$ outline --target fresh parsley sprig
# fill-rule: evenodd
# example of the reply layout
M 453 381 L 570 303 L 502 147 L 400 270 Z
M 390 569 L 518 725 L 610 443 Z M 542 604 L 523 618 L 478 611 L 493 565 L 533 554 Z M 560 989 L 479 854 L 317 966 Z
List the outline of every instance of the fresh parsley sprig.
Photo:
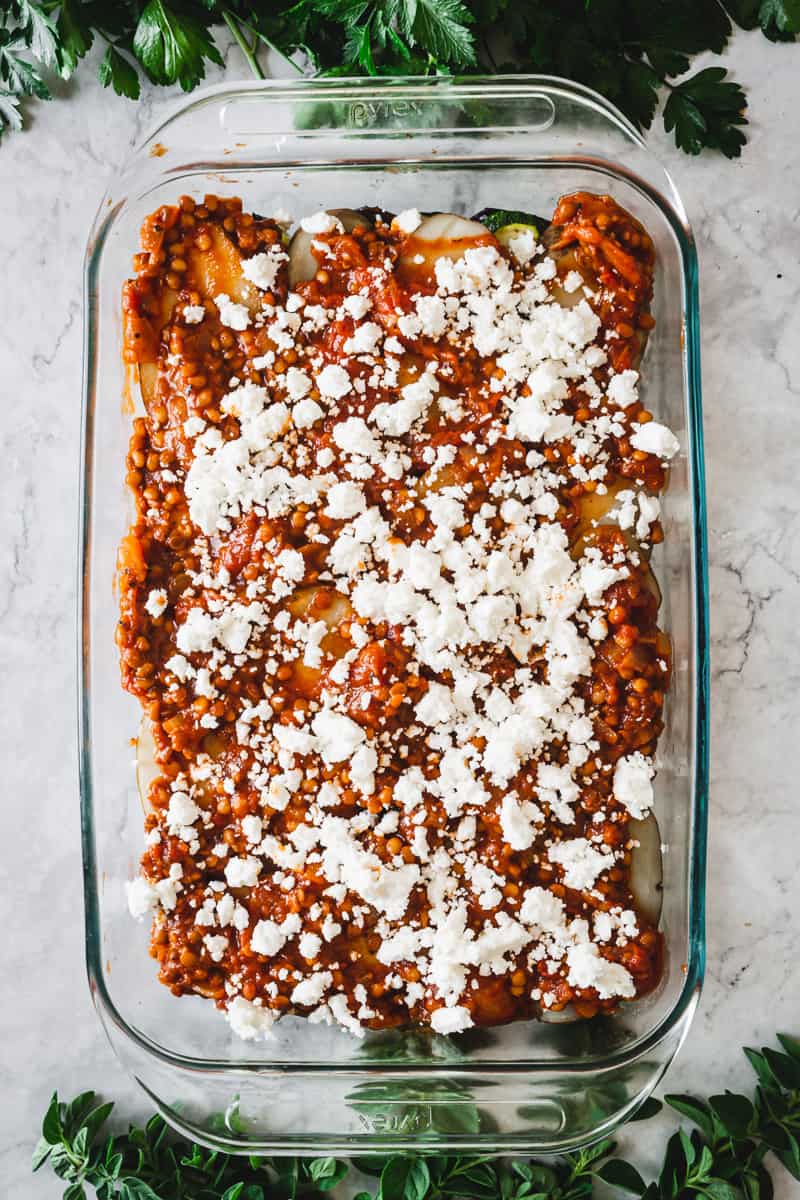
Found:
M 666 1103 L 695 1126 L 689 1134 L 682 1127 L 668 1139 L 659 1178 L 647 1185 L 634 1165 L 614 1156 L 615 1144 L 608 1140 L 548 1163 L 487 1157 L 404 1154 L 354 1160 L 352 1165 L 375 1180 L 374 1191 L 359 1191 L 352 1200 L 590 1200 L 597 1180 L 619 1192 L 651 1200 L 772 1200 L 773 1190 L 767 1156 L 778 1159 L 794 1179 L 800 1181 L 800 1040 L 778 1034 L 783 1049 L 744 1050 L 759 1079 L 753 1098 L 727 1092 L 704 1099 L 683 1095 L 667 1095 Z M 113 1104 L 97 1104 L 94 1092 L 86 1092 L 65 1105 L 55 1093 L 43 1121 L 42 1135 L 33 1155 L 34 1171 L 47 1162 L 65 1183 L 64 1200 L 87 1200 L 91 1188 L 99 1200 L 317 1200 L 345 1178 L 349 1165 L 332 1157 L 296 1158 L 235 1157 L 212 1151 L 174 1136 L 159 1116 L 152 1117 L 143 1129 L 131 1126 L 125 1134 L 103 1135 Z M 647 1119 L 662 1109 L 660 1103 L 650 1098 L 633 1120 Z
M 691 154 L 713 148 L 732 158 L 740 154 L 744 141 L 746 97 L 741 87 L 716 65 L 687 78 L 692 58 L 702 51 L 723 52 L 735 27 L 760 30 L 772 42 L 794 41 L 800 30 L 800 0 L 558 0 L 342 0 L 14 0 L 0 0 L 0 130 L 21 128 L 23 108 L 33 99 L 50 100 L 49 76 L 71 77 L 96 41 L 106 46 L 98 68 L 100 82 L 122 96 L 137 99 L 142 74 L 157 85 L 178 84 L 188 92 L 204 79 L 207 63 L 223 64 L 213 29 L 227 26 L 253 75 L 264 77 L 261 59 L 266 48 L 275 50 L 300 72 L 310 69 L 324 75 L 415 75 L 507 71 L 531 71 L 564 76 L 591 86 L 615 102 L 641 130 L 651 127 L 661 94 L 667 94 L 663 121 L 680 148 Z

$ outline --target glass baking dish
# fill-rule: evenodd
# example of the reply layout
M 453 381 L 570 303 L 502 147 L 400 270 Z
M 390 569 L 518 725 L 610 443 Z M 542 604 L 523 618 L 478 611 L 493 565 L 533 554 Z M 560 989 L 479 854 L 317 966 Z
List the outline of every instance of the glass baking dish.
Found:
M 98 1012 L 119 1057 L 170 1122 L 198 1140 L 233 1151 L 367 1153 L 420 1145 L 439 1150 L 556 1152 L 599 1137 L 630 1116 L 656 1084 L 686 1035 L 697 1002 L 704 968 L 704 879 L 707 805 L 708 665 L 706 550 L 698 333 L 697 262 L 688 221 L 672 181 L 628 122 L 598 95 L 557 78 L 517 78 L 318 81 L 227 86 L 206 91 L 186 103 L 134 153 L 102 202 L 86 249 L 80 750 L 88 976 Z M 609 1017 L 571 1024 L 518 1023 L 447 1038 L 418 1032 L 368 1034 L 365 1040 L 293 1017 L 279 1022 L 274 1040 L 256 1044 L 237 1041 L 213 1005 L 199 998 L 175 999 L 157 980 L 144 929 L 127 912 L 124 882 L 135 875 L 143 845 L 142 816 L 131 759 L 139 706 L 121 690 L 114 634 L 117 615 L 114 582 L 117 547 L 130 516 L 123 466 L 134 406 L 121 361 L 120 293 L 145 215 L 183 193 L 240 195 L 246 208 L 268 215 L 282 208 L 298 215 L 331 206 L 476 212 L 486 205 L 550 213 L 559 195 L 579 189 L 610 193 L 644 223 L 657 246 L 656 323 L 643 367 L 646 406 L 678 433 L 682 445 L 662 501 L 665 539 L 654 560 L 663 593 L 662 624 L 674 639 L 674 683 L 660 747 L 655 810 L 663 840 L 666 971 L 657 992 Z

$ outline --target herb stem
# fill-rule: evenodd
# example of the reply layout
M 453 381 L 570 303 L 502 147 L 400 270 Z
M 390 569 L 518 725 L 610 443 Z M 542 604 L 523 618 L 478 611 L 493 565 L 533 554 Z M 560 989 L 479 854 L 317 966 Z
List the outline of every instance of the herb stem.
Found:
M 263 71 L 252 48 L 247 43 L 242 33 L 238 20 L 229 9 L 224 9 L 222 13 L 223 19 L 234 38 L 249 65 L 252 72 L 256 78 L 263 80 L 265 76 Z
M 490 65 L 492 73 L 497 73 L 498 69 L 497 63 L 490 47 L 488 37 L 485 31 L 481 36 L 481 44 Z
M 264 33 L 247 21 L 242 20 L 241 24 L 251 32 L 254 36 L 254 45 L 260 41 L 281 58 L 298 73 L 302 75 L 304 74 L 303 68 L 282 50 Z

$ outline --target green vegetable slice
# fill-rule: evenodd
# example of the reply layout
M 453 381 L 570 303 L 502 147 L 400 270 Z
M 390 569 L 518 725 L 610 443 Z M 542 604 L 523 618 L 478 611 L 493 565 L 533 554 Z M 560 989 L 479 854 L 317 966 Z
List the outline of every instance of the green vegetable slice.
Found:
M 501 210 L 489 208 L 485 208 L 475 215 L 473 219 L 482 222 L 492 233 L 499 234 L 500 230 L 513 226 L 533 229 L 536 237 L 538 238 L 550 222 L 546 219 L 527 212 L 515 210 Z

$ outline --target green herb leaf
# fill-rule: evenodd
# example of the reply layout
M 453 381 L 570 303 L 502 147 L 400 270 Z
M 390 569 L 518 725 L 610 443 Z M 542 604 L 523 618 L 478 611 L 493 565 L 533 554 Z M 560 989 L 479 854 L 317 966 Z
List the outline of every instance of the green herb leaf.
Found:
M 133 99 L 138 99 L 140 92 L 139 78 L 135 68 L 113 45 L 109 45 L 98 69 L 98 76 L 103 87 L 112 86 L 116 94 Z
M 318 1189 L 325 1192 L 337 1185 L 347 1174 L 348 1168 L 346 1163 L 331 1157 L 312 1160 L 309 1165 L 309 1177 L 315 1182 Z
M 423 1200 L 429 1187 L 430 1179 L 428 1168 L 424 1160 L 411 1157 L 398 1156 L 390 1159 L 381 1173 L 377 1200 Z
M 664 110 L 664 124 L 668 132 L 674 129 L 677 146 L 691 154 L 698 154 L 704 147 L 719 150 L 728 157 L 738 157 L 746 139 L 739 126 L 748 123 L 743 113 L 746 103 L 744 94 L 738 85 L 726 79 L 727 73 L 724 69 L 711 67 L 672 88 Z
M 639 129 L 647 128 L 651 125 L 658 101 L 658 91 L 661 81 L 655 70 L 646 63 L 625 61 L 620 72 L 618 83 L 619 90 L 617 100 Z
M 762 1048 L 762 1054 L 773 1076 L 781 1086 L 790 1089 L 800 1089 L 800 1063 L 788 1055 L 780 1053 L 769 1048 Z
M 413 18 L 410 22 L 410 32 L 417 44 L 425 48 L 430 55 L 446 63 L 458 66 L 475 65 L 476 59 L 474 38 L 468 26 L 473 21 L 470 12 L 459 0 L 417 0 L 412 4 L 407 1 L 402 6 L 406 13 L 415 10 Z
M 603 1181 L 610 1185 L 635 1194 L 642 1197 L 646 1190 L 646 1185 L 640 1174 L 632 1165 L 621 1159 L 611 1159 L 598 1168 L 596 1173 Z
M 11 89 L 7 94 L 17 93 L 21 95 L 37 96 L 42 99 L 50 99 L 49 89 L 39 73 L 32 64 L 15 53 L 14 48 L 22 44 L 20 36 L 10 36 L 7 30 L 0 29 L 0 80 Z
M 37 1143 L 32 1158 L 32 1171 L 37 1171 L 48 1158 L 52 1150 L 52 1146 L 43 1136 Z
M 57 1145 L 61 1140 L 63 1132 L 58 1094 L 54 1092 L 43 1120 L 42 1133 L 43 1138 L 52 1146 Z
M 785 1168 L 787 1169 L 794 1179 L 800 1181 L 800 1147 L 796 1138 L 790 1137 L 791 1144 L 786 1150 L 779 1152 L 779 1157 Z
M 41 5 L 28 0 L 17 0 L 25 43 L 36 58 L 46 66 L 59 69 L 59 47 L 58 34 L 55 23 Z
M 163 1200 L 145 1180 L 129 1176 L 119 1180 L 119 1192 L 120 1200 Z
M 755 1115 L 754 1107 L 746 1097 L 727 1092 L 722 1095 L 713 1096 L 709 1098 L 709 1105 L 726 1133 L 737 1138 L 746 1138 Z
M 779 1033 L 777 1037 L 783 1048 L 790 1056 L 798 1062 L 800 1062 L 800 1039 L 792 1037 L 788 1035 Z
M 64 0 L 60 8 L 57 25 L 57 32 L 59 37 L 58 56 L 60 74 L 65 78 L 69 78 L 77 68 L 80 59 L 84 57 L 93 44 L 94 36 L 85 5 L 76 0 Z
M 660 1113 L 663 1107 L 662 1102 L 650 1095 L 643 1103 L 633 1116 L 629 1119 L 629 1123 L 633 1123 L 650 1119 Z
M 769 1067 L 763 1055 L 757 1051 L 751 1048 L 745 1047 L 744 1052 L 756 1073 L 762 1085 L 768 1088 L 774 1086 L 774 1080 Z
M 702 1191 L 702 1195 L 710 1200 L 742 1200 L 742 1193 L 740 1189 L 726 1181 L 719 1179 L 714 1179 L 703 1184 Z
M 800 0 L 761 0 L 758 9 L 758 21 L 765 35 L 772 40 L 792 40 L 796 34 L 800 32 Z
M 220 1200 L 240 1200 L 245 1187 L 244 1182 L 239 1182 L 226 1189 L 221 1195 Z
M 710 1111 L 705 1103 L 691 1096 L 685 1095 L 665 1095 L 665 1102 L 682 1115 L 687 1117 L 700 1128 L 706 1137 L 712 1139 L 714 1133 L 712 1117 Z
M 160 84 L 179 83 L 183 90 L 191 90 L 205 77 L 205 59 L 223 66 L 223 61 L 206 28 L 192 15 L 175 9 L 162 0 L 149 0 L 138 21 L 133 40 L 134 52 L 152 80 Z

